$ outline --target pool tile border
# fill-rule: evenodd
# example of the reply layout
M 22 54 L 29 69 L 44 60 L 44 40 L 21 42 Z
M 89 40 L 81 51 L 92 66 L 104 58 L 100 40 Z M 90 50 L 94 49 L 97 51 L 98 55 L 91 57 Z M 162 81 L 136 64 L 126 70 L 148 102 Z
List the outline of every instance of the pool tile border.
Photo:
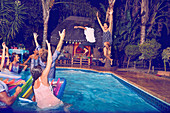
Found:
M 120 78 L 114 74 L 112 76 L 118 79 L 120 82 L 134 91 L 140 96 L 147 102 L 162 112 L 166 112 L 164 113 L 170 112 L 170 104 L 152 95 L 145 91 L 140 88 L 139 88 L 136 86 Z

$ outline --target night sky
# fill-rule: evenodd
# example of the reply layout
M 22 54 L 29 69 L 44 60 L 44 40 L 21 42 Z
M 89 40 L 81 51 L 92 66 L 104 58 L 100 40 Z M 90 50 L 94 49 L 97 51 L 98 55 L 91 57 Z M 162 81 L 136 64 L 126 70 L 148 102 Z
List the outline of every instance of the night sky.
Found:
M 48 36 L 50 36 L 51 32 L 55 29 L 58 23 L 59 16 L 57 11 L 55 10 L 51 10 L 50 13 L 49 25 L 48 30 Z M 100 6 L 100 3 L 105 4 L 107 7 L 108 3 L 108 0 L 86 0 L 89 1 L 92 6 L 98 8 L 99 10 Z

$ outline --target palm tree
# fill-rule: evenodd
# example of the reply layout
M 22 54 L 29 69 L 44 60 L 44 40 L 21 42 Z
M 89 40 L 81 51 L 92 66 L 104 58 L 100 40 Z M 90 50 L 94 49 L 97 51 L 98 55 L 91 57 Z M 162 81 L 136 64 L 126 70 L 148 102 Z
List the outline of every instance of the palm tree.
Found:
M 39 0 L 38 1 L 36 0 L 30 0 L 25 2 L 26 7 L 28 7 L 27 11 L 28 13 L 27 19 L 26 21 L 26 25 L 23 27 L 26 27 L 26 29 L 24 29 L 23 33 L 24 32 L 25 41 L 26 40 L 30 37 L 32 37 L 33 34 L 31 33 L 36 32 L 39 34 L 41 31 L 42 33 L 43 27 L 43 17 L 42 10 L 42 6 L 39 2 Z
M 26 12 L 26 8 L 23 3 L 22 5 L 21 2 L 18 0 L 16 0 L 14 3 L 12 0 L 8 1 L 9 0 L 4 0 L 1 5 L 2 6 L 4 7 L 1 7 L 1 21 L 2 21 L 0 25 L 1 25 L 1 29 L 3 38 L 3 42 L 4 41 L 8 44 L 10 40 L 14 38 L 16 36 L 16 32 L 17 34 L 24 23 L 24 21 L 26 18 L 27 13 Z
M 45 41 L 47 40 L 47 36 L 48 24 L 51 7 L 50 9 L 50 1 L 52 0 L 41 0 L 42 4 L 43 14 L 43 23 L 44 27 L 43 36 L 43 48 L 47 47 L 46 46 Z
M 140 45 L 144 43 L 146 35 L 145 33 L 146 31 L 146 23 L 148 19 L 148 11 L 149 13 L 148 9 L 149 11 L 148 6 L 149 3 L 148 2 L 150 1 L 146 0 L 142 0 L 141 5 L 141 16 L 142 14 L 141 22 L 142 26 L 141 24 L 141 36 Z M 144 14 L 143 15 L 143 13 L 144 13 Z
M 159 1 L 161 0 L 157 0 L 153 1 L 150 1 L 149 8 L 150 6 L 149 10 L 150 8 L 149 13 L 149 18 L 147 23 L 149 26 L 147 30 L 147 36 L 151 33 L 154 28 L 154 25 L 159 24 L 160 26 L 160 24 L 168 26 L 167 24 L 168 22 L 161 21 L 162 18 L 169 18 L 169 12 L 168 12 L 164 9 L 168 8 L 168 2 L 165 0 Z M 167 28 L 168 30 L 168 27 Z
M 141 39 L 140 44 L 144 44 L 142 43 L 144 42 L 146 37 L 148 37 L 151 32 L 153 36 L 154 35 L 158 35 L 154 32 L 153 34 L 152 32 L 154 29 L 154 25 L 158 24 L 159 26 L 161 23 L 161 27 L 163 25 L 167 26 L 167 23 L 169 22 L 159 21 L 161 18 L 168 18 L 169 14 L 165 9 L 168 8 L 168 2 L 165 0 L 149 0 L 151 1 L 146 0 L 142 0 L 141 5 L 141 14 L 143 14 L 141 20 L 141 25 L 142 23 L 141 30 Z M 149 27 L 146 27 L 147 26 Z M 168 27 L 167 28 L 168 30 Z
M 116 0 L 108 0 L 108 3 L 109 3 L 109 7 L 107 8 L 107 12 L 106 12 L 106 21 L 108 21 L 109 22 L 110 21 L 109 19 L 110 19 L 110 11 L 113 10 L 114 6 Z M 111 35 L 113 30 L 113 18 L 111 23 Z M 112 16 L 112 17 L 114 17 Z M 112 14 L 113 15 L 113 14 Z

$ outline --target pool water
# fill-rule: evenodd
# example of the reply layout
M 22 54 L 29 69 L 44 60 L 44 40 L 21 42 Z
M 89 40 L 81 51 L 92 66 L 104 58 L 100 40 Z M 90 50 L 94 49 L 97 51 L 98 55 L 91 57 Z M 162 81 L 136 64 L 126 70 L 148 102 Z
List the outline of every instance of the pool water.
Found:
M 69 109 L 70 112 L 144 112 L 142 113 L 149 112 L 159 112 L 158 110 L 151 105 L 146 102 L 132 90 L 121 84 L 114 76 L 114 75 L 107 73 L 100 73 L 93 71 L 82 70 L 74 69 L 57 69 L 56 73 L 56 77 L 64 78 L 68 81 L 67 82 L 62 101 L 66 103 L 72 104 L 72 105 Z M 36 103 L 34 102 L 33 102 L 20 101 L 15 103 L 12 107 L 16 113 L 18 111 L 43 112 L 40 110 L 36 107 Z M 63 108 L 59 108 L 61 109 L 42 110 L 47 112 L 50 111 L 51 113 L 56 112 L 63 112 Z

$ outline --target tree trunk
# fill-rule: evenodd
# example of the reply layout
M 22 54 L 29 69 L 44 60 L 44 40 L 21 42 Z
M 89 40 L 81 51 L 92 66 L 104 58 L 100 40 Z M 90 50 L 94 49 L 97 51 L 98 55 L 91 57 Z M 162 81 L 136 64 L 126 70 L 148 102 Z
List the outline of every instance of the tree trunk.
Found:
M 136 61 L 134 61 L 134 69 L 136 69 Z
M 116 65 L 119 66 L 119 60 L 117 58 L 116 63 Z
M 148 0 L 142 0 L 141 7 L 141 14 L 145 12 L 146 13 L 142 16 L 141 21 L 142 25 L 141 26 L 141 36 L 140 45 L 142 45 L 144 43 L 146 34 L 145 35 L 146 28 L 146 24 L 148 17 Z
M 112 36 L 113 26 L 113 18 L 111 23 L 110 27 L 111 25 L 111 29 L 110 32 L 111 30 L 111 34 Z M 107 13 L 108 11 L 110 9 L 107 9 Z M 106 22 L 108 20 L 109 21 L 111 20 L 107 19 Z M 107 14 L 106 13 L 106 15 L 107 15 Z
M 50 10 L 49 5 L 50 0 L 45 0 L 47 1 L 41 0 L 42 1 L 43 15 L 44 26 L 43 37 L 43 43 L 42 47 L 45 48 L 46 48 L 47 32 L 48 32 L 48 23 Z
M 127 60 L 127 56 L 125 55 L 123 59 L 124 59 L 123 62 L 123 68 L 125 68 L 125 64 Z M 127 68 L 127 65 L 126 66 Z
M 48 22 L 46 23 L 44 23 L 44 27 L 43 36 L 43 43 L 42 47 L 45 48 L 46 48 L 46 44 L 47 36 L 48 26 Z
M 151 68 L 151 61 L 153 60 L 149 60 L 149 68 L 147 73 L 149 73 Z
M 110 68 L 111 66 L 110 61 L 107 57 L 106 60 L 104 67 L 106 68 Z
M 145 31 L 146 27 L 147 26 L 143 25 L 141 27 L 141 36 L 140 45 L 142 45 L 145 41 Z
M 128 58 L 127 69 L 129 67 L 130 59 L 131 57 Z
M 106 20 L 104 20 L 110 22 L 109 18 L 110 20 L 110 14 L 109 14 L 111 9 L 112 11 L 114 6 L 115 0 L 108 0 L 109 4 L 109 7 L 107 9 L 106 16 Z M 110 21 L 112 21 L 110 27 L 111 25 L 111 33 L 112 35 L 113 25 L 113 19 Z M 113 14 L 112 13 L 112 15 L 113 15 Z
M 164 69 L 166 72 L 166 63 L 164 59 Z

